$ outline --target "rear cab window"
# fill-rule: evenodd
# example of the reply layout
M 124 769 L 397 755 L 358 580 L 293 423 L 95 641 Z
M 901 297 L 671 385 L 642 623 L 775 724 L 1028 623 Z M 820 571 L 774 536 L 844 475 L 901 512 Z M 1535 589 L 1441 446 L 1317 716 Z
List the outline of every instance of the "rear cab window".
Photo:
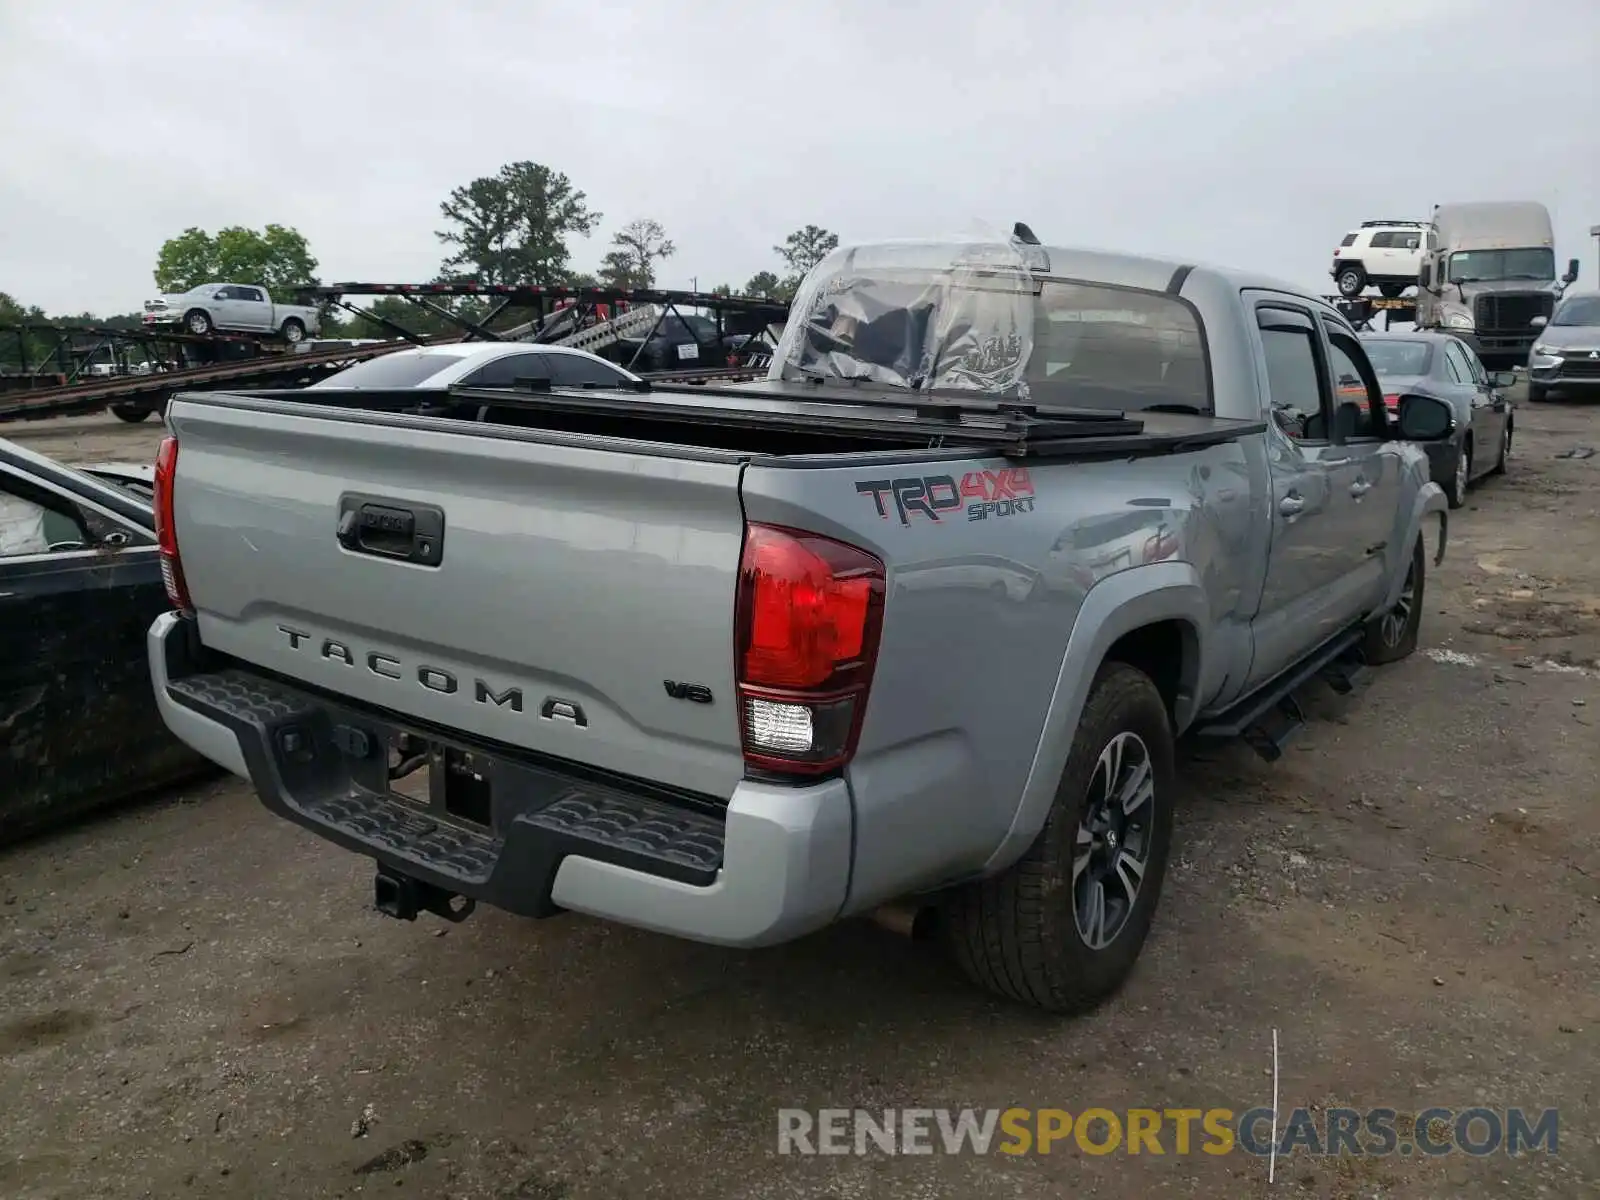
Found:
M 1081 407 L 1136 411 L 1164 410 L 1208 414 L 1213 411 L 1210 374 L 1204 335 L 1196 311 L 1183 300 L 1169 295 L 1104 285 L 1048 280 L 1041 285 L 1034 308 L 1034 346 L 1024 375 L 1037 401 Z

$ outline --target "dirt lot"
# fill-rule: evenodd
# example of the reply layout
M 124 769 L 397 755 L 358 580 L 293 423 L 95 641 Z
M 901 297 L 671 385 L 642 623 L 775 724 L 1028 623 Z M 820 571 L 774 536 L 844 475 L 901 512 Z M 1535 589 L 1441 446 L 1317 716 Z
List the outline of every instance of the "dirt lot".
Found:
M 191 788 L 0 856 L 0 1195 L 17 1198 L 411 1196 L 543 1200 L 633 1197 L 777 1198 L 1296 1197 L 1595 1196 L 1600 1177 L 1600 460 L 1554 457 L 1574 444 L 1600 445 L 1600 407 L 1523 405 L 1511 476 L 1487 483 L 1454 520 L 1448 562 L 1430 578 L 1423 650 L 1350 699 L 1317 694 L 1313 722 L 1284 761 L 1270 766 L 1233 747 L 1191 763 L 1174 869 L 1145 961 L 1124 994 L 1095 1019 L 1057 1022 L 992 1001 L 955 979 L 934 952 L 863 922 L 763 953 L 721 952 L 574 917 L 534 924 L 484 911 L 462 926 L 391 922 L 370 910 L 370 866 L 266 814 L 237 782 Z M 1271 1102 L 1271 1029 L 1280 1031 L 1283 1106 L 1560 1108 L 1559 1155 L 1289 1159 L 1267 1186 L 1267 1162 L 1247 1155 L 1089 1155 L 1060 1147 L 1051 1156 L 778 1157 L 778 1107 L 1248 1107 Z M 9 429 L 38 450 L 80 460 L 149 457 L 161 429 L 97 419 Z

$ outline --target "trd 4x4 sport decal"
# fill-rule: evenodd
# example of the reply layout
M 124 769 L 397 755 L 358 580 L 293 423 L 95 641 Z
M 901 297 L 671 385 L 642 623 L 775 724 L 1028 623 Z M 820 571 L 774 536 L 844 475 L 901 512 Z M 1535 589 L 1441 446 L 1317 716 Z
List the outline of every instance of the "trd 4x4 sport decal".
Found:
M 888 519 L 891 507 L 902 525 L 910 525 L 913 515 L 941 524 L 954 512 L 964 508 L 968 522 L 1032 512 L 1035 496 L 1028 471 L 1024 468 L 1003 468 L 998 471 L 969 471 L 958 480 L 952 475 L 857 481 L 855 487 L 858 493 L 871 496 L 880 517 Z

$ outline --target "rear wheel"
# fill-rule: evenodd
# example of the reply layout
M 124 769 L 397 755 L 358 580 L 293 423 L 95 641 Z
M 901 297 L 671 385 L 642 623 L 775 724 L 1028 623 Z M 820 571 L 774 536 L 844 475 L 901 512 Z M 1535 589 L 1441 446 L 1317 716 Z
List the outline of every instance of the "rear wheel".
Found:
M 290 318 L 284 322 L 281 331 L 282 337 L 291 344 L 300 342 L 304 339 L 306 332 L 304 324 L 296 318 Z
M 110 412 L 121 420 L 131 423 L 144 422 L 151 414 L 151 409 L 147 407 L 128 404 L 111 404 L 109 408 Z
M 1496 475 L 1505 475 L 1512 448 L 1513 428 L 1512 421 L 1508 418 L 1503 427 L 1501 438 L 1500 450 L 1496 462 L 1490 473 Z
M 1405 285 L 1395 284 L 1384 284 L 1379 287 L 1380 295 L 1386 298 L 1392 299 L 1400 297 L 1405 289 Z
M 1472 454 L 1472 442 L 1469 438 L 1464 440 L 1456 455 L 1452 476 L 1445 486 L 1445 495 L 1451 509 L 1458 509 L 1464 505 L 1471 478 Z
M 1117 992 L 1133 969 L 1150 928 L 1163 880 L 1171 841 L 1174 770 L 1172 731 L 1162 696 L 1147 675 L 1129 665 L 1114 662 L 1103 665 L 1091 689 L 1045 826 L 1026 854 L 1001 875 L 953 890 L 945 899 L 942 926 L 954 959 L 969 978 L 990 991 L 1054 1013 L 1076 1014 L 1091 1010 Z
M 1340 294 L 1346 298 L 1356 298 L 1366 288 L 1367 278 L 1364 269 L 1358 264 L 1352 264 L 1340 268 L 1336 278 L 1337 287 Z
M 1415 544 L 1400 595 L 1395 605 L 1370 620 L 1366 626 L 1362 648 L 1363 656 L 1368 663 L 1376 665 L 1388 664 L 1410 656 L 1416 649 L 1419 635 L 1426 573 L 1426 553 L 1423 539 L 1419 537 Z

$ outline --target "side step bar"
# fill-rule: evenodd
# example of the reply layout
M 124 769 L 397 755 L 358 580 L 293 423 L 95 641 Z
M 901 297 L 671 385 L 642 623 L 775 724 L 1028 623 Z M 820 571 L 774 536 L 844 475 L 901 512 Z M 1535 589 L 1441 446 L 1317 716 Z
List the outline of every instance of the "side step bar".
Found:
M 1347 695 L 1366 679 L 1370 671 L 1358 649 L 1363 636 L 1360 627 L 1345 631 L 1326 642 L 1317 651 L 1194 731 L 1196 738 L 1227 739 L 1241 738 L 1266 761 L 1277 761 L 1292 738 L 1304 727 L 1306 717 L 1294 693 L 1315 678 L 1320 678 L 1338 694 Z

